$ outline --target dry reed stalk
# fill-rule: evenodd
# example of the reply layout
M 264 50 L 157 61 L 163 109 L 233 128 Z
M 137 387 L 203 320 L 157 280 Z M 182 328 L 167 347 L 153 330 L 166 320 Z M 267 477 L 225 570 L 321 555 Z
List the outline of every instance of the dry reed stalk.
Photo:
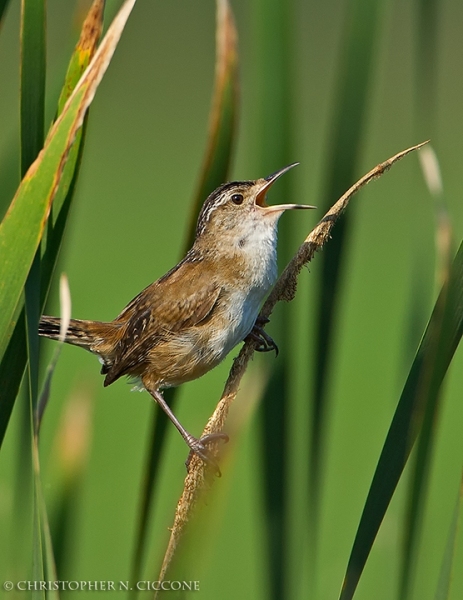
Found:
M 329 240 L 332 228 L 347 206 L 353 195 L 368 183 L 384 174 L 393 164 L 413 151 L 417 150 L 428 142 L 424 142 L 400 152 L 374 168 L 354 184 L 329 210 L 304 241 L 277 281 L 262 308 L 260 316 L 267 319 L 278 301 L 292 301 L 296 292 L 298 276 L 304 266 L 310 262 L 315 254 Z M 164 581 L 188 524 L 201 497 L 211 486 L 215 478 L 212 469 L 194 454 L 190 460 L 188 473 L 186 477 L 182 494 L 178 502 L 170 538 L 159 576 L 160 581 Z M 232 403 L 238 391 L 239 385 L 247 367 L 247 365 L 255 350 L 256 342 L 248 340 L 243 346 L 238 356 L 234 361 L 221 398 L 216 408 L 205 426 L 202 436 L 222 431 Z

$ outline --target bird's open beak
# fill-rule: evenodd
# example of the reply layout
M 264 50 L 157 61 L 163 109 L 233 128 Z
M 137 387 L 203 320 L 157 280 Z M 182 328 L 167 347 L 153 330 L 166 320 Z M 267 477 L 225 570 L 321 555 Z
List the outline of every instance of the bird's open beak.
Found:
M 283 168 L 269 176 L 261 180 L 261 187 L 256 196 L 256 205 L 264 209 L 266 213 L 280 212 L 291 209 L 312 209 L 316 208 L 315 206 L 294 204 L 285 204 L 268 206 L 265 201 L 266 194 L 275 181 L 288 171 L 300 163 L 295 162 Z

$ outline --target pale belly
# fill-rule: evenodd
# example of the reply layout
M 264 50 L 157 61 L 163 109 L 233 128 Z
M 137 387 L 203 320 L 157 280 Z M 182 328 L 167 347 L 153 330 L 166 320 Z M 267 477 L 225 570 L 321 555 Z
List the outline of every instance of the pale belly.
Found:
M 235 346 L 241 342 L 251 331 L 257 318 L 262 301 L 268 290 L 260 288 L 244 297 L 235 291 L 223 311 L 202 327 L 194 327 L 164 344 L 162 349 L 158 346 L 153 354 L 153 371 L 162 363 L 162 379 L 160 376 L 160 387 L 174 387 L 200 377 L 219 364 Z

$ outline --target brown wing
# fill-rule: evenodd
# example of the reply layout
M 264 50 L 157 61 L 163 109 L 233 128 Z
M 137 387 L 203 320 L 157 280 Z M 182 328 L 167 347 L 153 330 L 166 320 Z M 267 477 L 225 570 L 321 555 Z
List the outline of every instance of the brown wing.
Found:
M 115 352 L 114 360 L 107 373 L 104 384 L 106 386 L 125 374 L 129 374 L 137 370 L 137 366 L 142 365 L 151 349 L 173 333 L 198 325 L 211 314 L 221 293 L 221 287 L 211 278 L 207 268 L 201 269 L 197 263 L 183 260 L 176 268 L 141 292 L 124 310 L 116 320 L 121 326 L 121 333 Z

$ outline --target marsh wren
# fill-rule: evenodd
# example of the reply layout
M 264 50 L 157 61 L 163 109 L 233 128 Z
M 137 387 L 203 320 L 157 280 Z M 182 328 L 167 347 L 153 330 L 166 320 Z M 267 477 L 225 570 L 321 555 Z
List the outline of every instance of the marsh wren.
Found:
M 205 201 L 198 218 L 194 243 L 182 261 L 135 297 L 115 320 L 108 322 L 71 319 L 65 342 L 87 349 L 98 356 L 103 365 L 101 373 L 105 375 L 104 386 L 109 385 L 124 375 L 136 378 L 142 388 L 146 389 L 169 417 L 193 452 L 206 462 L 214 462 L 207 448 L 208 442 L 229 438 L 223 433 L 196 438 L 183 427 L 165 401 L 161 390 L 198 378 L 220 363 L 235 346 L 249 335 L 258 341 L 257 351 L 277 350 L 274 342 L 256 321 L 262 301 L 277 277 L 277 223 L 284 210 L 315 208 L 307 205 L 288 204 L 268 206 L 265 201 L 266 193 L 277 179 L 298 163 L 294 163 L 263 179 L 225 183 L 215 190 Z M 59 339 L 60 318 L 44 316 L 40 320 L 39 335 L 53 339 Z

